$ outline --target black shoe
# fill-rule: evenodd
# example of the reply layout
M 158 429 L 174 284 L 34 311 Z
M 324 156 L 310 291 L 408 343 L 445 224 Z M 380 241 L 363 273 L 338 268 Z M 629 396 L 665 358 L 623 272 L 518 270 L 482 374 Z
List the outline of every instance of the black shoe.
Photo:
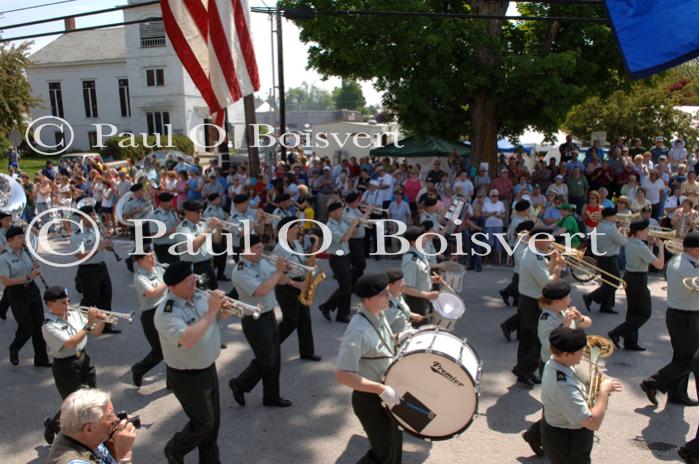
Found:
M 699 402 L 693 400 L 688 397 L 683 397 L 685 398 L 668 398 L 668 403 L 675 404 L 692 407 L 697 406 L 699 406 Z
M 345 323 L 349 323 L 351 319 L 349 316 L 337 316 L 335 320 L 338 322 Z
M 274 400 L 269 400 L 263 401 L 263 405 L 265 406 L 272 407 L 278 407 L 283 408 L 292 406 L 292 402 L 286 399 L 282 398 L 278 398 Z
M 120 329 L 112 327 L 114 326 L 109 325 L 105 325 L 105 326 L 102 333 L 105 334 L 119 334 L 123 331 Z
M 167 444 L 164 449 L 164 452 L 166 459 L 167 464 L 184 464 L 184 460 L 179 458 L 175 458 L 172 454 L 171 450 L 167 447 L 169 446 Z
M 585 307 L 589 314 L 591 312 L 591 308 L 592 300 L 590 293 L 583 295 L 583 299 Z
M 637 351 L 641 352 L 646 351 L 646 348 L 639 345 L 626 345 L 624 348 L 624 350 L 631 351 Z
M 535 384 L 534 383 L 530 377 L 518 375 L 517 378 L 517 383 L 528 388 L 533 388 Z
M 616 349 L 621 349 L 620 342 L 619 344 L 620 338 L 618 335 L 615 335 L 610 332 L 608 332 L 607 335 L 614 345 Z
M 699 458 L 692 456 L 686 448 L 685 446 L 682 446 L 677 449 L 677 452 L 680 458 L 687 464 L 695 464 L 699 463 Z
M 332 319 L 330 313 L 330 309 L 325 306 L 322 303 L 319 307 L 320 310 L 324 317 L 327 321 L 332 321 Z
M 56 434 L 52 418 L 46 418 L 43 424 L 44 426 L 44 438 L 47 444 L 51 445 L 55 438 Z
M 598 311 L 601 313 L 612 314 L 618 314 L 619 312 L 610 308 L 602 310 Z
M 41 367 L 48 368 L 52 367 L 52 363 L 48 361 L 42 361 L 38 362 L 34 362 L 34 367 Z
M 640 383 L 640 387 L 644 392 L 649 400 L 654 406 L 658 407 L 657 392 L 657 388 L 651 384 L 648 380 L 645 380 Z
M 229 382 L 229 387 L 231 388 L 234 400 L 242 407 L 246 406 L 246 401 L 244 396 L 244 392 L 239 389 L 233 378 Z
M 542 457 L 544 454 L 542 445 L 534 440 L 528 433 L 526 430 L 522 435 L 522 437 L 527 444 L 529 445 L 531 449 L 535 454 L 537 456 Z
M 217 276 L 217 280 L 219 281 L 228 282 L 232 280 L 224 275 L 222 276 Z
M 137 387 L 141 387 L 144 374 L 132 368 L 132 376 L 133 384 Z
M 506 306 L 509 306 L 509 297 L 505 292 L 504 290 L 499 290 L 499 293 L 502 299 Z
M 301 356 L 301 359 L 306 360 L 313 361 L 317 361 L 315 362 L 321 361 L 322 358 L 319 356 L 315 354 L 311 354 L 313 355 L 303 356 Z
M 511 334 L 509 330 L 506 326 L 505 323 L 499 324 L 502 331 L 504 337 L 509 343 L 511 340 Z
M 11 361 L 12 365 L 17 366 L 19 365 L 19 359 L 18 352 L 16 352 L 10 351 L 10 363 Z

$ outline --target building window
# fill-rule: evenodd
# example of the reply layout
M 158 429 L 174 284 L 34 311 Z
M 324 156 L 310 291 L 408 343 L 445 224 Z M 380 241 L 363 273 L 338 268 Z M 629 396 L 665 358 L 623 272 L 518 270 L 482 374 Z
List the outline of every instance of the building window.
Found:
M 121 114 L 122 117 L 131 117 L 130 96 L 128 83 L 128 79 L 118 79 L 119 91 L 119 95 Z
M 156 86 L 164 86 L 164 69 L 147 69 L 146 72 L 146 76 L 147 86 L 151 87 Z
M 151 134 L 159 134 L 168 135 L 169 128 L 165 126 L 170 124 L 169 112 L 146 112 L 147 117 L 148 133 Z
M 51 109 L 52 115 L 58 117 L 62 117 L 64 116 L 61 86 L 60 82 L 49 82 L 49 89 Z
M 88 138 L 90 146 L 90 148 L 95 148 L 97 145 L 97 132 L 95 131 L 89 131 L 88 134 Z
M 140 40 L 141 48 L 165 47 L 165 34 L 164 25 L 162 21 L 150 23 L 142 23 L 139 25 L 140 33 Z
M 85 113 L 86 118 L 98 118 L 97 101 L 96 92 L 95 81 L 83 81 L 83 94 Z

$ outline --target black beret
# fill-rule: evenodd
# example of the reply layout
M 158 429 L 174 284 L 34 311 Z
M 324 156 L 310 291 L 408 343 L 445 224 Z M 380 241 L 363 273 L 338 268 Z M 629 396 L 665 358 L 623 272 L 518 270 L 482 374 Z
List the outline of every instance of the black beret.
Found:
M 569 284 L 565 280 L 557 279 L 546 284 L 542 290 L 542 296 L 549 300 L 559 300 L 564 298 L 570 294 L 571 288 Z
M 298 221 L 297 217 L 287 216 L 285 217 L 284 217 L 278 222 L 277 227 L 277 232 L 279 232 L 284 225 L 294 221 Z M 298 227 L 301 225 L 300 221 L 293 224 L 295 225 L 290 226 L 290 228 L 294 227 Z
M 218 198 L 219 198 L 219 194 L 217 193 L 212 193 L 207 196 L 208 201 L 213 201 Z
M 239 204 L 248 201 L 248 196 L 244 194 L 239 194 L 234 197 L 233 201 L 235 204 Z
M 525 220 L 516 226 L 515 231 L 517 234 L 523 231 L 530 231 L 534 228 L 535 224 L 532 220 Z
M 10 217 L 11 217 L 11 214 L 6 213 L 8 212 L 0 211 L 0 220 Z
M 170 264 L 164 273 L 163 280 L 166 285 L 171 286 L 178 284 L 181 282 L 193 273 L 191 263 L 180 261 Z
M 437 200 L 434 198 L 427 198 L 423 203 L 424 206 L 428 207 L 433 206 L 437 204 Z
M 351 203 L 357 201 L 359 198 L 359 194 L 356 192 L 350 192 L 345 196 L 345 200 L 347 203 Z
M 328 212 L 331 212 L 336 210 L 342 208 L 342 203 L 338 202 L 335 202 L 328 205 Z
M 289 200 L 291 199 L 289 195 L 285 193 L 281 193 L 283 194 L 279 194 L 275 199 L 276 204 L 277 203 Z
M 526 200 L 519 200 L 515 205 L 515 211 L 519 212 L 528 210 L 531 206 L 530 202 Z
M 151 244 L 148 243 L 143 245 L 143 249 L 144 253 L 142 254 L 133 252 L 128 255 L 131 257 L 132 261 L 138 261 L 143 258 L 147 256 L 152 250 Z
M 425 220 L 420 223 L 420 225 L 423 229 L 424 231 L 428 231 L 432 229 L 434 225 L 433 221 L 429 220 Z
M 18 235 L 24 235 L 24 231 L 21 227 L 13 226 L 6 231 L 5 235 L 8 240 Z
M 404 275 L 401 269 L 400 268 L 396 268 L 394 269 L 390 269 L 386 272 L 389 282 L 389 283 L 393 283 L 402 279 Z
M 133 192 L 139 191 L 143 189 L 143 185 L 140 183 L 135 183 L 130 187 L 130 191 Z
M 46 289 L 43 298 L 46 302 L 52 301 L 56 301 L 68 297 L 68 292 L 64 287 L 56 286 L 51 286 Z
M 182 206 L 184 210 L 193 212 L 195 211 L 199 211 L 203 209 L 203 203 L 197 200 L 188 200 L 184 202 Z
M 607 207 L 603 209 L 602 208 L 601 214 L 603 218 L 604 218 L 616 215 L 618 213 L 618 209 L 615 207 Z
M 93 205 L 85 205 L 79 209 L 81 212 L 89 215 L 90 214 L 95 213 L 95 209 Z
M 257 234 L 251 234 L 250 237 L 250 247 L 252 247 L 262 242 L 261 237 L 261 236 Z
M 417 226 L 409 226 L 406 231 L 403 235 L 406 240 L 410 241 L 414 241 L 424 233 L 424 231 L 421 227 Z
M 683 248 L 694 248 L 699 247 L 699 232 L 691 232 L 687 234 L 683 240 Z
M 370 298 L 376 296 L 386 289 L 389 283 L 389 276 L 384 272 L 378 272 L 376 273 L 366 273 L 356 282 L 354 293 L 360 298 Z
M 157 197 L 160 202 L 164 202 L 171 201 L 174 197 L 174 195 L 168 192 L 162 192 L 158 194 Z
M 549 342 L 551 346 L 563 352 L 572 353 L 579 351 L 587 345 L 587 338 L 583 329 L 573 329 L 561 326 L 554 329 L 549 336 Z
M 639 219 L 630 223 L 629 230 L 631 233 L 644 230 L 648 228 L 650 224 L 649 220 L 645 219 Z

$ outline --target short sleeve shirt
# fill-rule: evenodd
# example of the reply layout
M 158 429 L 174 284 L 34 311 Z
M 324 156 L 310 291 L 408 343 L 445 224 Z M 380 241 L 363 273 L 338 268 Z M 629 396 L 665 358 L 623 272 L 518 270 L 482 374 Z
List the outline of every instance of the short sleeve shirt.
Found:
M 350 254 L 348 242 L 342 241 L 342 238 L 350 227 L 342 220 L 338 221 L 329 218 L 326 224 L 332 235 L 332 241 L 327 251 L 331 255 L 337 255 L 338 250 L 342 251 L 342 256 L 346 256 Z
M 82 232 L 74 233 L 70 239 L 71 249 L 76 252 L 87 253 L 97 246 L 98 232 L 92 228 L 85 228 Z M 104 250 L 99 250 L 94 253 L 86 260 L 81 264 L 99 264 L 105 262 L 105 254 Z
M 626 267 L 626 271 L 633 272 L 647 272 L 650 263 L 656 260 L 656 257 L 644 242 L 635 238 L 630 238 L 625 246 Z
M 370 313 L 366 308 L 362 307 L 358 313 L 352 318 L 342 338 L 336 364 L 337 369 L 356 373 L 369 380 L 377 382 L 382 382 L 385 373 L 392 361 L 395 351 L 393 339 L 393 334 L 383 313 L 376 316 Z
M 254 296 L 255 290 L 273 275 L 276 271 L 276 267 L 263 258 L 258 264 L 243 258 L 235 267 L 232 274 L 232 280 L 235 287 L 240 294 L 240 298 L 248 304 L 255 305 L 261 304 L 263 308 L 260 312 L 265 313 L 273 310 L 277 303 L 275 296 L 274 291 L 270 291 L 266 296 Z
M 582 422 L 592 416 L 586 401 L 585 386 L 576 376 L 574 370 L 570 367 L 561 364 L 550 358 L 545 365 L 542 381 L 542 399 L 545 419 L 548 424 L 554 427 L 569 429 L 582 429 Z
M 404 275 L 405 285 L 421 291 L 430 291 L 432 287 L 429 259 L 412 246 L 402 257 L 401 269 Z
M 185 218 L 177 228 L 178 240 L 183 240 L 185 236 L 190 237 L 193 239 L 203 233 L 207 232 L 207 225 L 202 221 L 200 221 L 195 224 Z M 181 261 L 196 263 L 202 262 L 211 259 L 209 239 L 207 237 L 207 240 L 198 250 L 193 253 L 186 252 L 181 255 L 180 256 Z M 187 249 L 187 244 L 181 245 L 180 251 L 183 251 Z
M 167 211 L 161 208 L 156 208 L 148 218 L 162 222 L 165 226 L 166 230 L 172 229 L 176 227 L 179 221 L 174 211 L 173 210 Z M 152 239 L 153 243 L 159 245 L 171 244 L 175 242 L 175 238 L 170 238 L 168 234 L 164 235 L 164 236 Z M 155 233 L 155 229 L 151 229 L 151 234 Z
M 51 354 L 55 359 L 60 359 L 72 356 L 85 349 L 88 337 L 86 335 L 74 348 L 64 346 L 66 341 L 77 334 L 87 323 L 87 319 L 85 315 L 77 311 L 67 311 L 66 320 L 53 314 L 48 315 L 42 326 L 42 333 Z
M 541 297 L 541 293 L 544 287 L 551 279 L 548 269 L 548 263 L 546 257 L 534 252 L 526 245 L 519 269 L 519 282 L 518 289 L 519 293 L 531 298 L 537 299 Z
M 167 291 L 164 291 L 160 296 L 150 297 L 145 297 L 145 292 L 153 289 L 162 284 L 164 271 L 161 267 L 155 267 L 152 272 L 149 272 L 139 266 L 135 266 L 134 284 L 140 308 L 143 311 L 153 309 L 160 305 L 165 299 L 167 295 Z
M 397 334 L 412 328 L 410 322 L 410 310 L 402 297 L 403 296 L 394 297 L 392 296 L 389 301 L 389 305 L 384 313 L 392 332 Z

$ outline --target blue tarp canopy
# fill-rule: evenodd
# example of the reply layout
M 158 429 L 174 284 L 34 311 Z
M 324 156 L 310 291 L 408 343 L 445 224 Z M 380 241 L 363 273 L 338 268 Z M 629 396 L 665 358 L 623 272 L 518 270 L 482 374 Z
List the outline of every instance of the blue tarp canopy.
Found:
M 699 0 L 605 0 L 605 4 L 613 29 L 622 52 L 627 69 L 633 78 L 642 78 L 669 68 L 699 56 L 699 28 L 697 22 L 699 15 Z

